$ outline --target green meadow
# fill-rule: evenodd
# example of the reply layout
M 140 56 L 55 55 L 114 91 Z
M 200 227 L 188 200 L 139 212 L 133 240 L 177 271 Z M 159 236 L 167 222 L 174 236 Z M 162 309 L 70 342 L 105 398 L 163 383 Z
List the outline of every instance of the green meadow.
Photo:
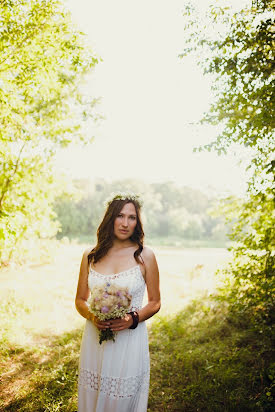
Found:
M 187 249 L 158 247 L 154 248 L 159 264 L 162 301 L 162 307 L 159 313 L 147 321 L 150 345 L 151 367 L 151 379 L 148 411 L 236 411 L 271 410 L 270 383 L 274 373 L 270 365 L 268 339 L 259 339 L 240 322 L 227 317 L 226 304 L 217 304 L 211 296 L 221 281 L 215 274 L 215 270 L 230 258 L 230 253 L 225 249 Z M 57 246 L 51 261 L 40 264 L 31 263 L 21 266 L 7 267 L 1 270 L 1 360 L 1 411 L 77 411 L 77 370 L 82 331 L 85 322 L 76 311 L 74 304 L 80 260 L 86 245 L 72 244 Z
M 251 0 L 247 2 L 181 2 L 140 2 L 135 10 L 129 2 L 109 2 L 107 14 L 103 2 L 48 0 L 7 0 L 0 3 L 0 275 L 0 411 L 53 412 L 77 412 L 77 377 L 81 339 L 85 321 L 76 311 L 74 302 L 82 254 L 92 240 L 103 217 L 103 206 L 111 194 L 130 191 L 142 195 L 142 217 L 148 246 L 153 245 L 160 268 L 161 310 L 147 321 L 151 361 L 151 376 L 148 412 L 274 412 L 275 385 L 274 334 L 275 259 L 274 166 L 275 141 L 274 68 L 274 0 Z M 96 68 L 100 77 L 91 78 Z

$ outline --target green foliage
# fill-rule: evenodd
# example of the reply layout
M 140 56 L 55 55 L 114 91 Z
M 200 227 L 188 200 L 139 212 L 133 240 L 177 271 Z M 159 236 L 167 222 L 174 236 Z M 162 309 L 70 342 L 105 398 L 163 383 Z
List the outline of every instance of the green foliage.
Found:
M 180 56 L 184 57 L 187 53 L 194 52 L 205 73 L 213 74 L 213 93 L 216 98 L 209 111 L 205 115 L 201 122 L 224 125 L 223 130 L 216 140 L 195 150 L 214 149 L 219 153 L 226 153 L 233 142 L 249 148 L 253 151 L 250 167 L 254 170 L 255 174 L 251 182 L 257 183 L 256 176 L 260 183 L 270 182 L 274 165 L 272 154 L 275 148 L 274 132 L 275 120 L 274 90 L 275 82 L 273 74 L 275 67 L 274 16 L 274 3 L 270 1 L 265 1 L 265 8 L 255 6 L 246 8 L 235 13 L 230 12 L 229 7 L 211 6 L 205 16 L 200 17 L 191 6 L 186 6 L 185 15 L 187 19 L 186 30 L 186 42 L 188 46 Z
M 94 110 L 96 99 L 88 99 L 81 90 L 81 82 L 98 61 L 87 46 L 83 34 L 77 31 L 61 1 L 45 0 L 13 0 L 0 2 L 1 19 L 0 24 L 0 147 L 0 261 L 8 259 L 22 238 L 37 236 L 52 236 L 58 228 L 53 222 L 54 215 L 51 206 L 56 195 L 62 192 L 62 187 L 53 176 L 54 172 L 51 160 L 58 146 L 64 147 L 73 142 L 90 143 L 93 138 L 86 129 L 85 121 L 96 121 Z
M 272 191 L 268 190 L 264 193 L 260 193 L 254 196 L 250 196 L 248 201 L 234 201 L 223 205 L 223 211 L 229 221 L 236 216 L 235 223 L 229 236 L 236 244 L 230 248 L 234 254 L 234 261 L 229 264 L 229 266 L 221 271 L 229 280 L 232 275 L 234 279 L 229 292 L 225 289 L 223 294 L 230 302 L 233 315 L 248 316 L 252 321 L 253 327 L 257 329 L 262 333 L 271 333 L 274 322 L 275 270 L 275 226 L 274 197 Z
M 228 222 L 233 222 L 229 237 L 233 242 L 233 260 L 223 272 L 227 275 L 227 285 L 221 293 L 221 298 L 228 299 L 233 316 L 249 316 L 250 324 L 261 333 L 270 333 L 274 315 L 274 286 L 275 258 L 274 254 L 275 224 L 274 191 L 275 185 L 274 164 L 275 135 L 274 137 L 275 115 L 275 104 L 274 96 L 275 82 L 273 73 L 275 68 L 274 15 L 275 6 L 273 1 L 256 1 L 251 6 L 232 14 L 230 7 L 210 6 L 205 18 L 201 19 L 195 9 L 188 5 L 185 10 L 185 15 L 188 21 L 186 28 L 188 46 L 181 57 L 189 53 L 194 53 L 205 72 L 213 76 L 213 90 L 215 98 L 209 113 L 205 114 L 202 122 L 224 125 L 223 129 L 216 140 L 195 150 L 214 149 L 219 153 L 227 153 L 232 144 L 238 144 L 249 149 L 251 176 L 248 182 L 248 192 L 245 200 L 224 199 L 220 206 L 219 213 L 223 213 Z

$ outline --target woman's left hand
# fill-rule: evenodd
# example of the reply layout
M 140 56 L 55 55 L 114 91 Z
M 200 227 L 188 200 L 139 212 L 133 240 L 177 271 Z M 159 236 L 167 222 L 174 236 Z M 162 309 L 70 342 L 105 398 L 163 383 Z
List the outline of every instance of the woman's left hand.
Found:
M 114 331 L 118 331 L 122 330 L 127 329 L 133 324 L 133 320 L 131 315 L 127 314 L 126 314 L 124 318 L 111 319 L 109 322 L 110 324 L 110 329 Z

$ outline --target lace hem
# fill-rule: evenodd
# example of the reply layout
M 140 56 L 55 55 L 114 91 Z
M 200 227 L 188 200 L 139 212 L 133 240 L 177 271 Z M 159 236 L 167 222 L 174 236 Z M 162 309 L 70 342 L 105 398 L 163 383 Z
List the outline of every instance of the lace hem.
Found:
M 116 377 L 110 376 L 99 376 L 96 372 L 81 368 L 79 370 L 79 377 L 78 381 L 79 385 L 82 385 L 91 390 L 98 391 L 102 392 L 111 397 L 116 398 L 129 398 L 136 395 L 140 391 L 145 392 L 149 389 L 150 369 L 140 375 L 123 378 Z

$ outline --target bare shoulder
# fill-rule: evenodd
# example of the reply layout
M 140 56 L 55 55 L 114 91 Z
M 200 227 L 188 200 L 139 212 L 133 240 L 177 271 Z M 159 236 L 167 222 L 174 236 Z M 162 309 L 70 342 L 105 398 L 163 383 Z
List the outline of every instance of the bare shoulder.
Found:
M 88 269 L 88 256 L 93 248 L 91 247 L 87 248 L 83 253 L 82 260 L 82 265 L 87 267 Z
M 155 256 L 154 252 L 150 247 L 146 246 L 145 245 L 142 251 L 142 256 L 143 254 L 144 258 L 150 260 L 155 258 Z
M 90 247 L 86 249 L 83 254 L 83 257 L 88 257 L 89 253 L 92 251 L 93 247 Z
M 147 247 L 147 246 L 143 248 L 142 255 L 144 261 L 145 271 L 145 275 L 147 287 L 147 289 L 151 290 L 151 288 L 157 289 L 158 288 L 159 278 L 159 270 L 157 261 L 155 255 L 154 251 L 149 247 Z
M 144 260 L 145 265 L 148 266 L 157 265 L 157 263 L 154 251 L 149 247 L 145 246 L 142 251 L 142 256 Z

